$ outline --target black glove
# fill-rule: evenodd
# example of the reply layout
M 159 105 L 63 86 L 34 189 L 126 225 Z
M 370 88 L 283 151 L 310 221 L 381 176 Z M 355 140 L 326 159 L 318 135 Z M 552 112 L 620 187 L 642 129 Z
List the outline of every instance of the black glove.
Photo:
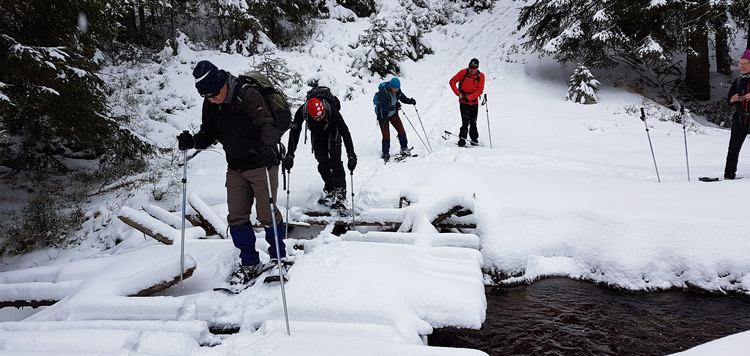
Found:
M 279 164 L 279 154 L 278 150 L 275 145 L 266 144 L 262 146 L 260 151 L 258 155 L 259 161 L 268 169 L 274 166 Z
M 355 156 L 350 156 L 348 159 L 347 168 L 351 171 L 352 171 L 356 168 L 357 162 L 357 157 Z
M 411 105 L 416 105 L 416 99 L 412 98 L 410 102 Z
M 195 147 L 195 143 L 194 140 L 192 133 L 191 135 L 188 131 L 184 131 L 179 135 L 177 136 L 178 142 L 178 146 L 179 150 L 185 150 L 190 149 Z
M 399 102 L 397 102 L 395 106 L 395 110 L 397 111 L 400 110 L 401 106 L 401 103 Z
M 283 162 L 283 168 L 286 170 L 291 170 L 292 166 L 293 168 L 294 160 L 294 155 L 292 154 L 287 154 Z

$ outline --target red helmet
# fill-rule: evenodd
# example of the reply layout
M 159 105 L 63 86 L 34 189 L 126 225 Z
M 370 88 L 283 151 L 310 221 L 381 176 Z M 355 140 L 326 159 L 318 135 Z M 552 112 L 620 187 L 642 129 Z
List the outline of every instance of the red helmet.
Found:
M 323 103 L 320 99 L 314 98 L 312 98 L 308 100 L 307 105 L 307 110 L 310 116 L 314 118 L 322 117 L 325 113 L 325 107 Z

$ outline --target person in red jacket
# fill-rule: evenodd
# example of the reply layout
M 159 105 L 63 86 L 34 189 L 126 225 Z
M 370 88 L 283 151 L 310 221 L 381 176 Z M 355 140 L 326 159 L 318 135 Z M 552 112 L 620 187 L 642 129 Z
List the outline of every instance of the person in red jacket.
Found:
M 459 140 L 458 145 L 463 148 L 466 143 L 467 132 L 471 140 L 471 145 L 478 145 L 478 139 L 479 135 L 477 129 L 478 103 L 478 99 L 482 94 L 484 89 L 485 77 L 478 69 L 479 65 L 478 59 L 472 58 L 469 64 L 468 68 L 462 70 L 452 77 L 449 82 L 452 90 L 459 98 L 462 125 L 459 132 Z

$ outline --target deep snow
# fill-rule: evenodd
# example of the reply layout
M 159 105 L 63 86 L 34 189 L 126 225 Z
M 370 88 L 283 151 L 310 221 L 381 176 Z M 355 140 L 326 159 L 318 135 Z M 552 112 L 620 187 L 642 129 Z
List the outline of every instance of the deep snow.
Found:
M 574 68 L 518 50 L 519 34 L 515 33 L 516 5 L 498 5 L 492 13 L 466 14 L 466 23 L 439 26 L 426 36 L 436 51 L 419 62 L 403 62 L 402 90 L 418 101 L 417 110 L 404 104 L 405 114 L 421 135 L 420 118 L 434 152 L 429 154 L 404 116 L 409 141 L 420 157 L 398 164 L 384 164 L 379 158 L 380 138 L 371 104 L 379 79 L 349 69 L 352 51 L 348 46 L 367 25 L 366 19 L 353 22 L 323 21 L 312 43 L 298 50 L 275 54 L 288 62 L 288 68 L 352 98 L 342 101 L 342 113 L 352 132 L 359 163 L 353 178 L 357 209 L 395 208 L 402 193 L 415 197 L 414 211 L 423 211 L 449 196 L 473 201 L 481 256 L 472 256 L 472 245 L 431 246 L 416 237 L 410 244 L 361 245 L 355 232 L 338 239 L 325 229 L 311 241 L 290 274 L 289 292 L 293 334 L 285 337 L 279 314 L 278 290 L 261 285 L 242 302 L 206 292 L 228 273 L 236 261 L 236 251 L 228 240 L 190 240 L 185 249 L 198 266 L 195 275 L 185 281 L 185 298 L 175 286 L 164 296 L 143 301 L 122 297 L 96 299 L 86 288 L 123 295 L 101 279 L 60 274 L 44 282 L 82 281 L 65 292 L 93 297 L 36 311 L 0 312 L 3 320 L 18 320 L 33 313 L 26 321 L 1 323 L 0 349 L 66 353 L 95 352 L 99 346 L 109 352 L 171 354 L 264 354 L 285 355 L 482 354 L 469 350 L 447 350 L 422 346 L 420 336 L 443 324 L 478 328 L 483 318 L 482 275 L 472 275 L 478 265 L 514 275 L 503 282 L 531 281 L 545 275 L 570 276 L 637 290 L 694 286 L 717 292 L 748 292 L 750 288 L 750 246 L 746 213 L 750 179 L 711 183 L 697 182 L 698 176 L 721 176 L 729 131 L 690 121 L 687 137 L 692 181 L 687 180 L 682 124 L 653 119 L 668 113 L 639 96 L 613 86 L 605 73 L 594 73 L 602 83 L 598 105 L 581 105 L 565 101 L 566 83 Z M 254 59 L 208 51 L 195 51 L 182 44 L 178 56 L 145 67 L 108 69 L 110 73 L 145 76 L 138 84 L 154 95 L 153 103 L 178 109 L 164 121 L 149 121 L 138 133 L 159 145 L 176 147 L 175 136 L 184 129 L 196 131 L 200 123 L 200 98 L 195 92 L 190 72 L 197 61 L 207 59 L 236 74 L 250 69 Z M 114 220 L 102 233 L 123 236 L 121 245 L 97 254 L 85 248 L 61 253 L 53 262 L 40 253 L 9 260 L 3 268 L 3 284 L 21 276 L 29 265 L 47 265 L 59 272 L 68 261 L 96 271 L 98 257 L 161 252 L 155 260 L 178 256 L 178 246 L 164 247 Z M 474 56 L 486 78 L 487 107 L 480 107 L 479 130 L 484 147 L 458 148 L 453 141 L 440 138 L 445 130 L 457 132 L 460 120 L 457 101 L 447 81 Z M 226 216 L 223 152 L 218 148 L 198 154 L 189 164 L 189 194 L 196 194 L 221 217 Z M 323 189 L 308 145 L 300 146 L 290 180 L 290 207 L 306 207 Z M 243 330 L 212 348 L 200 347 L 195 341 L 218 342 L 187 317 L 207 314 L 241 318 Z M 688 351 L 679 355 L 739 354 L 748 343 L 747 331 Z M 151 203 L 178 212 L 182 200 L 177 188 L 166 202 L 155 202 L 142 192 L 124 204 L 136 209 Z M 662 183 L 658 183 L 643 122 L 639 118 L 638 108 L 644 108 Z M 142 320 L 131 333 L 117 332 L 125 326 L 104 326 L 100 320 Z M 449 313 L 419 307 L 461 300 Z M 750 175 L 747 149 L 741 154 L 738 176 Z M 305 86 L 291 86 L 286 93 L 297 98 L 304 96 Z M 432 291 L 426 277 L 439 278 L 442 290 Z M 433 233 L 426 224 L 416 223 L 415 232 Z M 450 260 L 451 269 L 442 268 L 437 257 Z M 261 313 L 241 313 L 248 305 Z M 279 193 L 282 210 L 287 197 Z M 91 350 L 78 348 L 91 342 Z M 159 81 L 169 85 L 157 90 Z

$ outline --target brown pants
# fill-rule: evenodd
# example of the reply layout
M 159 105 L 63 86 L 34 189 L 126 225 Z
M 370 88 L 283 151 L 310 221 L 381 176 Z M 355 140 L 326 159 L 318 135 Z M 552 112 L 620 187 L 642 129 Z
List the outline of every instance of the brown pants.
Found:
M 405 133 L 404 127 L 402 121 L 397 113 L 387 119 L 384 124 L 381 125 L 379 124 L 381 131 L 383 141 L 384 140 L 390 140 L 390 129 L 389 122 L 396 130 L 398 135 L 404 135 Z
M 273 226 L 269 196 L 268 186 L 265 167 L 242 172 L 227 169 L 226 178 L 227 200 L 229 213 L 227 219 L 229 226 L 239 226 L 248 223 L 254 200 L 257 200 L 256 209 L 258 221 L 265 226 Z M 277 195 L 279 166 L 275 166 L 268 171 L 271 183 L 271 189 L 273 196 L 276 224 L 283 222 L 281 214 L 275 204 Z

